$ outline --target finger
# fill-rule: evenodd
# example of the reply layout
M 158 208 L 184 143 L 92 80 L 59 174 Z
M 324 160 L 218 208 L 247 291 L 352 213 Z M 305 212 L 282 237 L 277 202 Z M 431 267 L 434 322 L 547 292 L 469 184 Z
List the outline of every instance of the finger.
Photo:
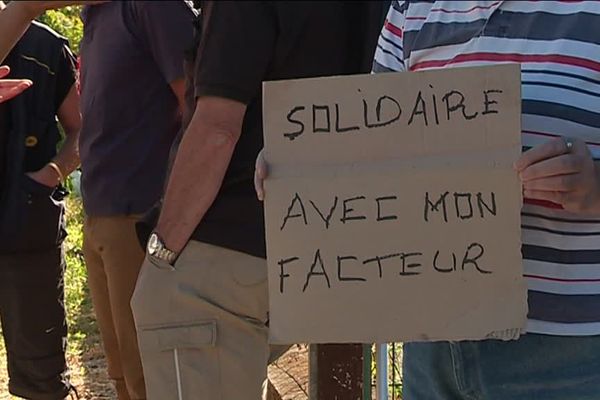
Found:
M 258 200 L 263 201 L 264 199 L 264 192 L 263 183 L 262 179 L 258 176 L 258 172 L 256 171 L 255 170 L 254 179 L 254 185 L 255 191 L 257 195 Z
M 0 79 L 6 77 L 10 72 L 10 68 L 7 66 L 0 66 Z
M 257 158 L 255 166 L 254 184 L 258 199 L 262 202 L 264 199 L 264 179 L 266 179 L 268 172 L 266 163 L 263 154 L 262 149 Z
M 559 175 L 565 175 L 577 173 L 581 171 L 583 163 L 579 155 L 571 154 L 566 154 L 544 160 L 528 166 L 520 174 L 521 179 L 524 181 Z
M 590 161 L 593 161 L 593 159 L 590 151 L 585 141 L 579 139 L 571 138 L 573 139 L 569 139 L 572 143 L 573 146 L 571 150 L 571 153 L 583 157 L 589 158 Z
M 24 86 L 29 87 L 34 83 L 30 80 L 26 79 L 0 79 L 0 89 L 8 90 L 17 87 Z
M 256 170 L 258 174 L 259 177 L 264 180 L 268 177 L 268 170 L 266 160 L 265 162 L 264 158 L 262 151 L 257 158 L 256 166 Z
M 556 204 L 563 205 L 565 201 L 566 197 L 565 193 L 549 191 L 533 190 L 524 190 L 523 194 L 524 198 L 536 200 L 541 200 L 551 202 Z
M 568 175 L 561 175 L 531 180 L 523 182 L 523 190 L 545 191 L 566 192 L 572 192 L 578 190 L 582 182 L 580 174 L 572 174 Z
M 523 154 L 515 164 L 515 168 L 520 172 L 529 166 L 538 162 L 567 153 L 568 152 L 564 140 L 561 138 L 557 138 L 548 141 L 540 145 L 530 149 Z
M 6 83 L 6 81 L 0 81 L 0 103 L 5 102 L 15 97 L 31 86 L 33 82 L 25 80 L 26 81 L 19 81 Z

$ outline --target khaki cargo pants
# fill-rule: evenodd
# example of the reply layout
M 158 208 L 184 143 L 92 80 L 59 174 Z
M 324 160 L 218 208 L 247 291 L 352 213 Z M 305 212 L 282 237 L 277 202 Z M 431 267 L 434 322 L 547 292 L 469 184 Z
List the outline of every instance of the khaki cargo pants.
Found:
M 263 395 L 263 385 L 266 380 L 269 360 L 281 354 L 284 349 L 279 347 L 272 351 L 267 342 L 268 294 L 266 260 L 199 242 L 192 241 L 186 247 L 173 267 L 147 258 L 142 268 L 131 304 L 134 314 L 146 380 L 147 398 L 151 400 L 259 400 Z

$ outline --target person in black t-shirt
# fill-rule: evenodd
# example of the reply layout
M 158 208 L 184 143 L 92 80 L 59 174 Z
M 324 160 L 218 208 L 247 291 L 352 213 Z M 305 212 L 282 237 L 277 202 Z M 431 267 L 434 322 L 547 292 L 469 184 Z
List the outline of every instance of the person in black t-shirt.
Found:
M 148 243 L 148 257 L 141 271 L 132 302 L 146 379 L 148 399 L 187 398 L 253 400 L 260 398 L 270 351 L 267 343 L 268 295 L 266 280 L 267 275 L 262 205 L 256 198 L 253 187 L 254 162 L 262 144 L 261 82 L 272 80 L 369 72 L 381 22 L 383 3 L 376 1 L 276 1 L 203 1 L 201 38 L 189 80 L 187 126 L 174 162 L 157 226 Z
M 62 245 L 65 234 L 63 222 L 65 189 L 60 184 L 63 178 L 78 166 L 77 143 L 80 126 L 79 98 L 75 85 L 76 63 L 65 39 L 43 24 L 33 23 L 12 50 L 5 61 L 13 77 L 35 82 L 31 88 L 18 96 L 0 104 L 0 316 L 2 320 L 2 332 L 6 347 L 9 376 L 9 392 L 20 397 L 36 400 L 65 398 L 71 389 L 65 357 L 67 331 L 63 297 L 64 259 Z M 61 138 L 57 123 L 57 116 L 67 136 L 57 153 L 57 146 Z M 4 5 L 0 0 L 0 16 L 4 15 Z

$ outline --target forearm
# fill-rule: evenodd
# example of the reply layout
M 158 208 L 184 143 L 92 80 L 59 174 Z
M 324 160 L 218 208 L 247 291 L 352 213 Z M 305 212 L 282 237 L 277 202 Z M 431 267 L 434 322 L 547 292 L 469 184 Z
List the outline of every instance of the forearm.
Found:
M 77 131 L 72 133 L 68 134 L 62 146 L 55 157 L 52 161 L 57 164 L 65 178 L 71 174 L 79 165 L 80 163 L 78 147 L 78 141 L 79 135 Z
M 178 252 L 184 247 L 198 224 L 214 200 L 220 187 L 234 148 L 229 143 L 219 146 L 210 145 L 212 152 L 205 151 L 197 152 L 197 148 L 206 148 L 206 141 L 191 133 L 183 139 L 175 161 L 165 196 L 162 212 L 157 225 L 157 230 L 169 249 Z
M 41 11 L 23 1 L 12 1 L 0 14 L 0 61 L 3 61 L 13 47 L 27 29 L 30 23 Z
M 215 199 L 219 191 L 240 133 L 245 106 L 239 103 L 223 99 L 208 99 L 206 108 L 202 99 L 200 99 L 190 125 L 183 138 L 172 169 L 164 200 L 163 208 L 156 229 L 159 235 L 169 249 L 178 253 L 181 251 Z M 229 115 L 231 120 L 221 123 L 220 115 L 224 117 Z
M 73 84 L 69 92 L 63 101 L 57 113 L 59 121 L 65 132 L 66 137 L 64 143 L 53 161 L 60 169 L 62 174 L 65 178 L 73 172 L 78 167 L 80 162 L 79 157 L 79 136 L 81 128 L 81 115 L 79 103 L 80 99 L 76 86 Z

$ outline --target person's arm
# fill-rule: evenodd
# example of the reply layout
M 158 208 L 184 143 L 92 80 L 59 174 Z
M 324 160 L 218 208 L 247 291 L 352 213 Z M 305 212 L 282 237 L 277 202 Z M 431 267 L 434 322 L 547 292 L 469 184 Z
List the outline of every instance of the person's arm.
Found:
M 0 14 L 0 62 L 3 61 L 13 47 L 27 29 L 31 21 L 46 10 L 50 9 L 59 8 L 69 5 L 78 4 L 89 4 L 100 3 L 104 1 L 32 1 L 16 0 L 9 3 L 5 9 Z
M 223 98 L 213 97 L 200 97 L 197 101 L 195 112 L 182 140 L 174 163 L 166 193 L 163 207 L 156 230 L 169 249 L 178 253 L 182 250 L 194 230 L 216 197 L 227 169 L 236 144 L 240 136 L 246 107 L 243 103 Z
M 78 148 L 81 125 L 80 97 L 74 84 L 63 102 L 57 113 L 58 119 L 65 133 L 65 141 L 53 161 L 57 164 L 65 177 L 69 176 L 80 164 L 79 153 Z
M 78 139 L 81 126 L 81 117 L 79 103 L 79 95 L 74 84 L 59 108 L 57 115 L 60 123 L 65 133 L 65 140 L 56 157 L 52 160 L 53 166 L 49 163 L 39 170 L 28 174 L 31 178 L 44 185 L 51 187 L 57 186 L 60 182 L 61 178 L 65 178 L 71 174 L 79 165 Z M 56 171 L 55 167 L 58 167 L 60 174 Z
M 594 161 L 586 144 L 582 140 L 557 138 L 535 147 L 525 152 L 515 165 L 523 183 L 523 194 L 525 198 L 548 201 L 561 205 L 567 211 L 583 214 L 600 215 L 600 163 Z
M 189 126 L 185 132 L 172 168 L 159 220 L 155 231 L 169 250 L 180 253 L 218 194 L 236 144 L 240 136 L 247 104 L 258 95 L 272 58 L 277 36 L 277 24 L 274 20 L 275 6 L 269 2 L 244 1 L 240 2 L 205 2 L 203 10 L 202 38 L 196 58 L 195 80 L 196 108 Z M 244 68 L 239 68 L 239 59 L 244 59 Z

